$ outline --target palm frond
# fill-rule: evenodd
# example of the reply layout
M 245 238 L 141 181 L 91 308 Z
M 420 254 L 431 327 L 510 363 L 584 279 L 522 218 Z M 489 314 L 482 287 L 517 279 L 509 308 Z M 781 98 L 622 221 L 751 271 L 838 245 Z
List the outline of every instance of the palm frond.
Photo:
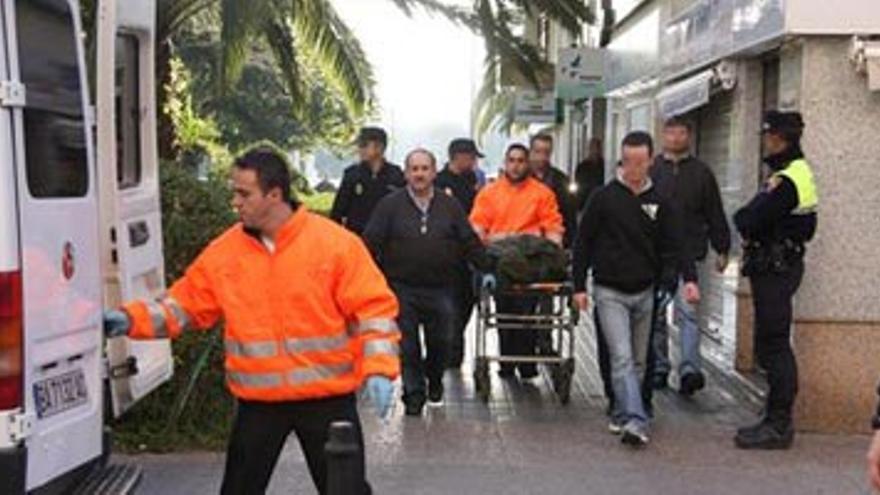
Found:
M 374 81 L 372 69 L 359 42 L 328 0 L 293 0 L 294 6 L 293 24 L 300 47 L 307 52 L 321 68 L 323 74 L 339 91 L 347 106 L 361 116 L 374 106 Z
M 510 3 L 518 7 L 531 16 L 533 16 L 539 13 L 547 16 L 548 19 L 555 21 L 571 33 L 578 34 L 581 30 L 584 24 L 592 24 L 595 20 L 595 15 L 583 0 L 510 0 Z
M 238 80 L 248 54 L 249 45 L 253 40 L 260 28 L 264 27 L 264 23 L 266 19 L 277 13 L 273 8 L 275 4 L 270 0 L 221 0 L 221 19 L 222 23 L 221 32 L 221 56 L 219 84 L 221 90 L 226 88 Z
M 273 54 L 283 80 L 293 103 L 292 111 L 296 115 L 300 115 L 305 108 L 306 92 L 304 79 L 300 69 L 300 63 L 293 28 L 289 20 L 282 18 L 268 19 L 263 26 L 266 42 Z
M 157 26 L 156 33 L 157 41 L 161 42 L 166 41 L 192 16 L 207 9 L 218 5 L 220 0 L 158 0 L 157 11 Z
M 444 17 L 456 24 L 468 27 L 472 29 L 479 29 L 479 25 L 477 19 L 472 10 L 460 6 L 450 5 L 439 0 L 389 0 L 394 4 L 409 17 L 413 16 L 417 8 L 429 14 L 436 14 Z

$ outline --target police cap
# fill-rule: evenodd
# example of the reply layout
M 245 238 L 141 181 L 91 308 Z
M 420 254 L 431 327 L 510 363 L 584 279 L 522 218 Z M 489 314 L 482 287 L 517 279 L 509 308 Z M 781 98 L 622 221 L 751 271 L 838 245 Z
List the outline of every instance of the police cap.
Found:
M 460 153 L 469 153 L 481 158 L 485 156 L 478 150 L 475 142 L 471 139 L 463 138 L 459 138 L 451 141 L 448 148 L 449 157 L 451 158 Z
M 773 110 L 766 113 L 763 120 L 762 127 L 762 133 L 770 133 L 777 134 L 788 140 L 798 140 L 801 138 L 805 125 L 802 115 L 798 112 L 782 112 Z
M 364 127 L 360 129 L 357 141 L 358 146 L 363 146 L 371 142 L 376 142 L 382 145 L 383 148 L 387 146 L 387 134 L 382 128 L 376 127 Z

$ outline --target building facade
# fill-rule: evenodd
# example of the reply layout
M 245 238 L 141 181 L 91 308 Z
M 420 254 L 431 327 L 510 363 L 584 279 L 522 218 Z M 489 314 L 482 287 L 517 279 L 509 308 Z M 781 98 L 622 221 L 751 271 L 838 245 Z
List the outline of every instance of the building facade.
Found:
M 628 131 L 645 130 L 657 134 L 666 118 L 674 115 L 686 117 L 695 127 L 694 152 L 711 166 L 720 184 L 728 217 L 753 195 L 766 176 L 761 159 L 760 123 L 763 112 L 773 109 L 802 111 L 807 125 L 803 145 L 816 174 L 821 196 L 819 233 L 808 249 L 807 274 L 796 300 L 795 340 L 801 371 L 801 392 L 797 407 L 800 428 L 817 431 L 865 431 L 876 401 L 875 386 L 880 374 L 880 292 L 880 265 L 871 254 L 880 243 L 880 229 L 875 228 L 880 196 L 880 110 L 880 64 L 876 58 L 880 28 L 880 3 L 875 0 L 846 0 L 832 3 L 819 0 L 627 0 L 614 23 L 607 45 L 606 81 L 608 101 L 592 106 L 602 109 L 586 117 L 587 132 L 605 136 L 608 167 L 617 161 L 621 139 Z M 754 369 L 750 292 L 747 279 L 739 277 L 740 248 L 737 240 L 730 269 L 723 276 L 708 270 L 701 274 L 710 284 L 700 308 L 708 354 L 747 377 Z

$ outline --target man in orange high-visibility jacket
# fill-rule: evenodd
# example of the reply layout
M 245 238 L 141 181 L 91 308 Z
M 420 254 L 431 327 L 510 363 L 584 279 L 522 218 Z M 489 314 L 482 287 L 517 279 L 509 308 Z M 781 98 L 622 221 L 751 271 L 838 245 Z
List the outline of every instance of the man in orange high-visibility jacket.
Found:
M 362 241 L 342 227 L 309 212 L 290 198 L 290 175 L 284 160 L 270 150 L 256 149 L 237 159 L 232 172 L 233 204 L 242 221 L 213 241 L 160 301 L 134 301 L 104 315 L 107 335 L 126 335 L 134 339 L 175 338 L 186 328 L 207 329 L 224 319 L 226 384 L 239 403 L 228 449 L 221 494 L 264 493 L 287 435 L 294 430 L 304 451 L 312 478 L 320 493 L 326 493 L 327 470 L 324 449 L 331 421 L 348 421 L 355 425 L 357 441 L 363 444 L 354 394 L 366 380 L 366 391 L 381 417 L 386 415 L 392 402 L 392 381 L 399 375 L 399 332 L 395 323 L 399 305 Z M 363 448 L 357 461 L 363 493 L 371 493 L 364 475 Z
M 523 144 L 511 144 L 506 151 L 504 173 L 498 180 L 482 189 L 477 195 L 470 219 L 475 230 L 486 243 L 514 235 L 528 234 L 544 237 L 561 246 L 564 232 L 563 220 L 553 191 L 532 176 L 528 160 L 530 151 Z M 519 330 L 501 329 L 499 333 L 501 355 L 530 356 L 535 354 L 536 332 Z M 525 315 L 534 313 L 538 301 L 529 298 L 497 297 L 497 311 L 504 313 Z M 518 363 L 502 362 L 499 373 L 504 378 L 512 378 L 517 367 L 521 378 L 528 379 L 538 376 L 535 363 Z

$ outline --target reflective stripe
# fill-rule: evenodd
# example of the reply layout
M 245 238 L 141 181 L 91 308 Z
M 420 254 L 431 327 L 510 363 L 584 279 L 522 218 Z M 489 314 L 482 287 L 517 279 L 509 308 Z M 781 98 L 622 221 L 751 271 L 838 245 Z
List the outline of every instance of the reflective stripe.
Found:
M 248 358 L 263 358 L 278 356 L 278 344 L 274 341 L 252 342 L 241 342 L 227 339 L 225 342 L 225 347 L 227 354 Z
M 395 333 L 399 331 L 396 322 L 392 319 L 369 319 L 354 324 L 349 328 L 349 332 L 354 335 L 363 333 L 367 331 L 375 331 L 383 333 Z
M 343 364 L 323 365 L 319 365 L 295 370 L 287 376 L 292 385 L 300 385 L 312 382 L 336 378 L 354 371 L 354 367 L 352 363 L 341 363 Z
M 340 350 L 345 348 L 348 344 L 350 339 L 349 335 L 343 333 L 338 335 L 329 337 L 288 338 L 285 342 L 285 347 L 288 352 L 296 354 L 298 353 Z
M 153 334 L 154 338 L 168 338 L 168 330 L 167 330 L 165 314 L 162 308 L 158 303 L 146 300 L 145 305 L 151 319 L 153 330 Z
M 160 302 L 167 307 L 176 319 L 181 331 L 182 331 L 188 328 L 190 321 L 188 315 L 174 298 L 170 297 L 166 297 Z
M 267 388 L 278 387 L 282 385 L 282 375 L 278 373 L 261 373 L 239 372 L 230 371 L 226 373 L 228 381 L 240 386 L 256 388 Z
M 365 357 L 368 357 L 378 355 L 389 355 L 396 358 L 400 352 L 399 346 L 394 342 L 382 339 L 384 340 L 370 340 L 365 343 L 363 353 Z

